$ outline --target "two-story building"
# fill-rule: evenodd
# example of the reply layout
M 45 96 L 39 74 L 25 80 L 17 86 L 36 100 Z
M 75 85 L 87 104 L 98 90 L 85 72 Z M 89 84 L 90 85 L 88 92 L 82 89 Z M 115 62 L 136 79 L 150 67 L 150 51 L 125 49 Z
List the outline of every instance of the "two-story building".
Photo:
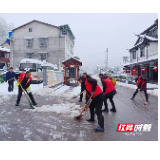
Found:
M 154 24 L 152 25 L 140 34 L 135 36 L 138 36 L 138 38 L 134 46 L 130 49 L 129 48 L 130 56 L 130 62 L 124 65 L 127 74 L 128 72 L 131 76 L 136 77 L 141 75 L 146 77 L 150 82 L 158 82 L 158 20 L 159 19 L 155 20 Z
M 75 38 L 69 26 L 70 25 L 55 26 L 50 24 L 35 20 L 32 21 L 23 25 L 12 30 L 12 35 L 10 38 L 10 44 L 11 56 L 10 61 L 11 59 L 11 64 L 14 68 L 18 68 L 19 66 L 20 61 L 24 58 L 31 58 L 41 60 L 45 60 L 50 63 L 54 64 L 58 64 L 56 65 L 61 68 L 61 62 L 64 60 L 74 56 L 73 47 L 74 49 L 74 40 Z
M 2 47 L 1 45 L 0 48 L 0 69 L 4 69 L 5 66 L 6 70 L 10 65 L 10 49 Z

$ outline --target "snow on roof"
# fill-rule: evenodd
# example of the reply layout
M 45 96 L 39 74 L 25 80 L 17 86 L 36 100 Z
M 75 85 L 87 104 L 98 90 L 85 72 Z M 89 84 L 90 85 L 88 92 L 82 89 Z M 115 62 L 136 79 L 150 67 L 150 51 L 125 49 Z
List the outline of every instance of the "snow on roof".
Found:
M 0 46 L 0 51 L 10 52 L 10 49 L 3 47 Z
M 73 57 L 71 57 L 61 62 L 63 63 L 71 59 L 73 59 L 81 63 L 83 63 L 77 59 Z
M 158 58 L 158 55 L 157 57 L 155 56 L 153 57 L 149 57 L 148 59 L 141 61 L 131 63 L 121 64 L 124 66 L 132 65 L 136 65 L 136 64 L 150 61 L 155 60 L 159 59 Z
M 25 58 L 21 60 L 20 63 L 37 63 L 43 65 L 44 65 L 44 61 L 39 60 L 35 59 Z M 56 64 L 54 64 L 46 62 L 46 65 L 49 66 L 53 67 L 54 69 L 58 69 Z
M 156 38 L 145 35 L 146 38 L 151 41 L 158 41 L 158 38 Z

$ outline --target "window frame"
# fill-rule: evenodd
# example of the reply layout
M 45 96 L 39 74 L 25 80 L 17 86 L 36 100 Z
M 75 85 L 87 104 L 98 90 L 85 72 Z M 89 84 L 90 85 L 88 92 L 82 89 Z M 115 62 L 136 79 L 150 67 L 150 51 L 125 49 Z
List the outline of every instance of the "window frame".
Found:
M 32 28 L 29 28 L 29 32 L 33 32 Z
M 140 57 L 142 57 L 140 58 L 145 57 L 145 47 L 141 47 L 140 50 Z M 143 51 L 143 52 L 142 53 L 142 51 Z
M 47 47 L 48 46 L 48 38 L 39 38 L 39 45 L 40 47 Z M 44 40 L 46 40 L 44 41 Z M 45 43 L 44 42 L 45 42 Z

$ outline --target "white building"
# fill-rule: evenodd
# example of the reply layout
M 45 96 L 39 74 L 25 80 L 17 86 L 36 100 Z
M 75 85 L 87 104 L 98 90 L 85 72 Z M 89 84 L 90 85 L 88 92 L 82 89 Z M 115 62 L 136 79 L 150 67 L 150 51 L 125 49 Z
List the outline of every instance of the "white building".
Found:
M 60 68 L 61 66 L 61 62 L 66 59 L 74 56 L 73 47 L 74 49 L 74 40 L 75 38 L 69 26 L 68 25 L 56 26 L 50 24 L 35 20 L 32 21 L 14 29 L 12 35 L 10 39 L 11 59 L 10 57 L 11 62 L 11 66 L 15 67 L 13 68 L 18 68 L 20 63 L 21 59 L 26 58 L 32 58 L 41 60 L 45 60 L 50 63 L 55 64 L 57 64 Z
M 158 20 L 159 19 L 155 20 L 154 24 L 152 25 L 140 34 L 136 36 L 138 36 L 138 38 L 134 46 L 130 49 L 129 48 L 130 56 L 130 62 L 125 64 L 125 68 L 126 72 L 132 76 L 136 77 L 141 75 L 147 77 L 149 81 L 156 82 L 158 81 L 158 73 L 155 69 L 155 68 L 158 69 Z

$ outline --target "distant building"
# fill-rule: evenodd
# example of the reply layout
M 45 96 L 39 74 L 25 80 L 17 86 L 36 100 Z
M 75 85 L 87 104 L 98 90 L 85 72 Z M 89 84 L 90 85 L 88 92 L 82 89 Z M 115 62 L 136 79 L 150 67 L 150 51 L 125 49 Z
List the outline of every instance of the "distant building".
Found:
M 53 25 L 42 22 L 40 21 L 34 20 L 32 21 L 14 29 L 12 35 L 10 39 L 11 59 L 11 66 L 18 68 L 20 63 L 21 59 L 26 58 L 32 58 L 41 60 L 45 60 L 50 63 L 54 64 L 58 64 L 56 65 L 61 68 L 61 62 L 64 60 L 74 56 L 73 47 L 74 49 L 74 42 L 75 38 L 69 26 L 70 25 L 63 25 L 58 27 Z
M 158 20 L 159 19 L 155 20 L 154 24 L 152 25 L 140 34 L 136 36 L 138 36 L 138 38 L 134 46 L 130 49 L 129 48 L 130 56 L 130 62 L 125 64 L 124 65 L 126 72 L 127 73 L 134 77 L 140 76 L 141 75 L 145 77 L 151 82 L 157 82 L 158 80 L 158 71 L 157 73 L 158 67 Z
M 9 66 L 10 68 L 10 49 L 2 47 L 1 45 L 0 47 L 0 69 L 4 69 L 5 66 L 6 70 Z
M 2 47 L 10 49 L 10 45 L 8 43 L 4 42 L 4 43 L 0 45 Z

